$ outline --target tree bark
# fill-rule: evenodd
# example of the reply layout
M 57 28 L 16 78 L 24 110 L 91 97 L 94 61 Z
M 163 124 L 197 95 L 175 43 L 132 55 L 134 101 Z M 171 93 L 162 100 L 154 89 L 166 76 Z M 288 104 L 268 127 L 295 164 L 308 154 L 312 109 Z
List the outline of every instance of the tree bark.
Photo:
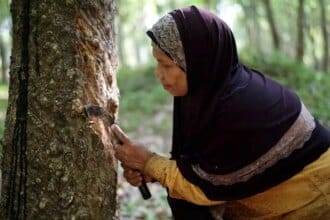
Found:
M 306 38 L 307 36 L 309 40 L 311 45 L 311 48 L 316 48 L 317 46 L 315 40 L 314 34 L 313 32 L 312 25 L 308 23 L 306 23 Z M 313 67 L 314 69 L 319 70 L 320 68 L 320 66 L 318 58 L 316 54 L 316 51 L 314 49 L 310 52 L 312 53 L 313 63 Z
M 5 44 L 1 36 L 0 37 L 0 51 L 1 67 L 1 82 L 3 83 L 7 83 L 8 79 L 7 81 L 7 70 L 8 66 L 7 61 L 7 47 L 6 49 Z
M 319 0 L 319 4 L 321 12 L 321 24 L 323 43 L 323 50 L 322 65 L 322 69 L 323 71 L 327 71 L 328 69 L 329 49 L 328 34 L 327 26 L 326 7 L 324 0 Z
M 280 38 L 277 30 L 277 26 L 276 26 L 273 13 L 273 9 L 272 9 L 270 0 L 263 0 L 264 6 L 266 11 L 267 17 L 268 22 L 271 29 L 272 37 L 274 48 L 275 48 L 279 50 L 280 48 Z
M 123 67 L 127 66 L 126 57 L 124 53 L 124 35 L 122 25 L 120 22 L 121 21 L 119 17 L 118 26 L 117 24 L 118 36 L 117 40 L 118 44 L 118 53 L 120 62 Z
M 128 66 L 127 65 L 124 47 L 125 43 L 125 35 L 123 27 L 123 25 L 121 24 L 125 23 L 125 19 L 127 19 L 127 13 L 125 13 L 125 11 L 124 7 L 125 7 L 123 0 L 117 0 L 118 7 L 119 9 L 118 13 L 116 26 L 117 28 L 117 34 L 118 32 L 117 39 L 118 51 L 119 61 L 122 67 Z M 123 8 L 124 10 L 122 10 Z
M 298 10 L 297 17 L 297 40 L 296 53 L 296 57 L 297 61 L 301 62 L 303 61 L 304 51 L 304 25 L 305 16 L 304 9 L 304 0 L 299 0 Z
M 117 164 L 114 158 L 111 141 L 113 137 L 104 118 L 94 118 L 94 124 L 90 124 L 84 110 L 85 104 L 95 104 L 105 108 L 112 116 L 117 117 L 119 92 L 116 80 L 117 57 L 114 51 L 114 40 L 113 25 L 115 5 L 113 0 L 65 1 L 39 0 L 13 0 L 11 7 L 13 22 L 13 44 L 10 68 L 10 81 L 8 105 L 3 143 L 3 158 L 1 162 L 3 175 L 0 215 L 0 219 L 113 219 L 116 211 L 116 172 Z

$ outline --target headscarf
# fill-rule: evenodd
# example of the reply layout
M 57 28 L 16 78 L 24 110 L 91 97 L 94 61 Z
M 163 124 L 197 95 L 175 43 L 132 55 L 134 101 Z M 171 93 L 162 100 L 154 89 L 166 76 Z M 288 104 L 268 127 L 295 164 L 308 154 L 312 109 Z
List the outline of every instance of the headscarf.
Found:
M 188 180 L 201 187 L 209 198 L 232 200 L 255 193 L 265 188 L 253 189 L 253 184 L 246 188 L 244 183 L 234 183 L 230 185 L 214 185 L 202 179 L 194 172 L 193 165 L 197 165 L 207 173 L 216 174 L 229 174 L 247 166 L 269 150 L 283 135 L 298 117 L 302 106 L 299 99 L 294 93 L 256 71 L 241 64 L 238 58 L 235 40 L 232 31 L 220 18 L 208 11 L 194 6 L 173 10 L 158 21 L 147 33 L 152 40 L 187 73 L 188 89 L 187 95 L 174 98 L 173 130 L 172 149 L 172 159 L 175 159 L 181 172 Z M 255 181 L 254 176 L 251 181 Z

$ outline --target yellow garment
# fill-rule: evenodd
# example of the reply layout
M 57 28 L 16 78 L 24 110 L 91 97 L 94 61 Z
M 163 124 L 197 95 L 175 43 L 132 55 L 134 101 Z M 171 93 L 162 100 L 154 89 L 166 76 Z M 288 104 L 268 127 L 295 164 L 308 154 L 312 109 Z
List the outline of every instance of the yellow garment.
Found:
M 299 220 L 330 219 L 330 149 L 319 158 L 319 159 L 308 165 L 299 173 L 288 180 L 262 193 L 240 200 L 233 202 L 226 203 L 226 212 L 229 219 L 241 220 L 246 219 L 246 220 L 275 219 Z M 147 161 L 144 171 L 158 181 L 164 186 L 168 188 L 170 197 L 185 200 L 195 204 L 212 206 L 224 203 L 223 201 L 212 201 L 208 199 L 198 186 L 194 185 L 185 179 L 177 168 L 176 162 L 157 155 Z
M 170 197 L 178 199 L 182 199 L 198 205 L 215 205 L 223 203 L 222 201 L 212 201 L 208 199 L 198 186 L 194 185 L 188 181 L 183 177 L 176 164 L 176 161 L 167 159 L 167 158 L 157 155 L 153 155 L 147 162 L 144 168 L 144 173 L 152 177 L 162 184 L 163 186 L 168 188 L 168 192 Z
M 330 220 L 330 149 L 319 157 L 319 159 L 308 165 L 298 174 L 276 186 L 264 192 L 245 199 L 230 203 L 229 204 L 226 209 L 229 214 L 229 219 L 246 220 L 274 219 L 291 220 Z

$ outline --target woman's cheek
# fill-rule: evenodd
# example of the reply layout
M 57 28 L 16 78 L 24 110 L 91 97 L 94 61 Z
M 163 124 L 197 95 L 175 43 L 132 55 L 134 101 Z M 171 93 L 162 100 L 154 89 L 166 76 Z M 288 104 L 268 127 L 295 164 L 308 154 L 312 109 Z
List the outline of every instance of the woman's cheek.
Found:
M 157 79 L 160 80 L 161 78 L 161 73 L 160 75 L 161 68 L 158 66 L 155 70 L 155 72 L 154 72 Z

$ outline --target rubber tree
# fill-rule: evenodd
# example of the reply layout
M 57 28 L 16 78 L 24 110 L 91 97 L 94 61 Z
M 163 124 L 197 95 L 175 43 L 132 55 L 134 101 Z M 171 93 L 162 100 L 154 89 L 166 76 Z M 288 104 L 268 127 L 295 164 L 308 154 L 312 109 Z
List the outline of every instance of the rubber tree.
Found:
M 296 57 L 297 61 L 301 62 L 303 61 L 304 53 L 304 38 L 305 20 L 304 1 L 305 0 L 299 0 L 299 2 L 297 12 L 297 38 L 296 53 Z
M 0 219 L 114 219 L 116 211 L 116 174 L 117 163 L 113 156 L 112 142 L 114 138 L 110 131 L 106 118 L 89 118 L 85 115 L 84 106 L 90 104 L 101 106 L 113 117 L 117 117 L 119 92 L 116 80 L 117 57 L 115 51 L 113 24 L 116 8 L 114 0 L 88 0 L 84 1 L 72 0 L 61 1 L 57 0 L 12 0 L 11 9 L 13 24 L 13 44 L 10 68 L 10 80 L 8 105 L 3 141 L 2 174 L 3 178 L 0 213 Z
M 321 21 L 320 24 L 321 24 L 322 36 L 323 45 L 322 50 L 323 48 L 322 66 L 322 70 L 326 71 L 328 70 L 329 54 L 329 33 L 327 25 L 327 15 L 326 11 L 327 11 L 326 5 L 324 0 L 319 0 L 319 4 Z
M 275 49 L 279 50 L 281 46 L 281 41 L 280 37 L 275 20 L 274 15 L 273 9 L 272 6 L 272 1 L 270 0 L 264 0 L 262 1 L 266 12 L 268 22 L 271 30 L 271 34 L 273 42 L 273 45 Z

